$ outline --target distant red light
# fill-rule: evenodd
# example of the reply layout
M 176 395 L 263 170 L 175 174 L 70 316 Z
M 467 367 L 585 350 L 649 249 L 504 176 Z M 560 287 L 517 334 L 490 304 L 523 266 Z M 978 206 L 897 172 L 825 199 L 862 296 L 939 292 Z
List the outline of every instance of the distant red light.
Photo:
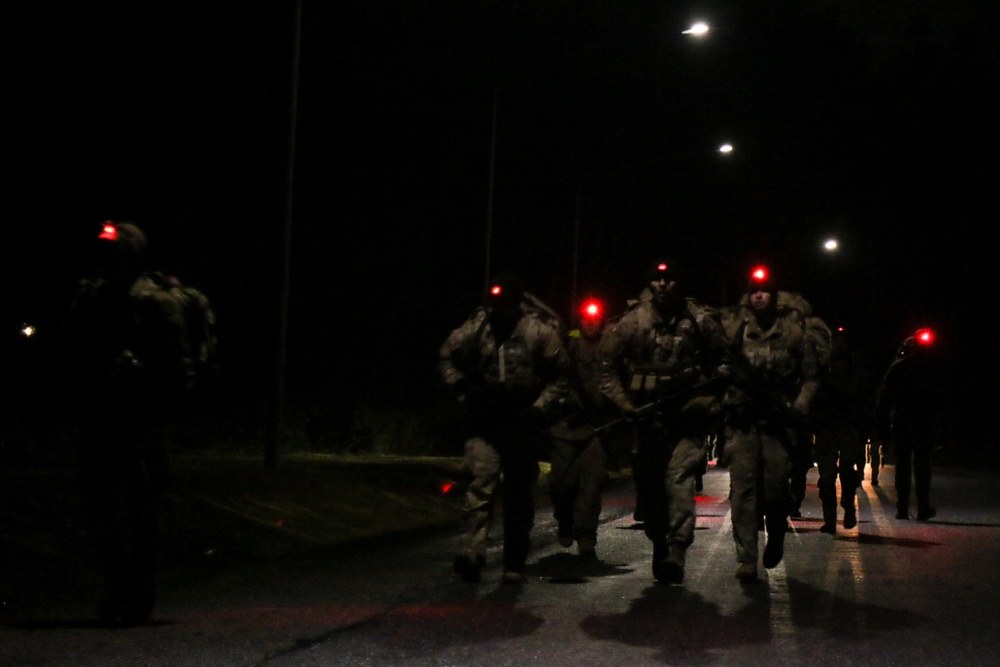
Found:
M 98 238 L 100 239 L 113 241 L 117 239 L 118 235 L 118 230 L 114 225 L 110 224 L 106 224 L 102 226 L 102 231 Z
M 445 482 L 440 485 L 439 489 L 442 494 L 448 494 L 454 487 L 454 483 L 450 482 Z
M 502 293 L 502 289 L 500 285 L 495 285 L 490 289 L 490 293 L 494 296 L 498 296 Z
M 922 345 L 927 346 L 933 344 L 935 337 L 934 332 L 926 327 L 917 331 L 914 335 L 917 342 Z
M 662 272 L 666 272 L 669 268 L 667 264 L 665 263 L 659 263 L 657 266 L 657 271 Z

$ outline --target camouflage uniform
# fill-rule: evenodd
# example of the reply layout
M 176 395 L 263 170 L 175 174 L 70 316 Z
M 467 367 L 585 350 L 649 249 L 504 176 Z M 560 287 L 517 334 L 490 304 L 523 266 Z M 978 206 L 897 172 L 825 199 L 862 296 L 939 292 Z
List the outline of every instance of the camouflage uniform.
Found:
M 580 555 L 593 555 L 597 540 L 597 530 L 601 509 L 601 492 L 607 478 L 607 453 L 591 422 L 600 411 L 605 401 L 599 391 L 599 375 L 600 369 L 599 340 L 575 336 L 570 338 L 569 350 L 572 372 L 576 375 L 575 388 L 568 388 L 561 400 L 563 413 L 568 413 L 552 427 L 553 445 L 550 461 L 549 489 L 561 545 L 569 547 L 575 540 Z
M 125 273 L 84 280 L 69 312 L 63 334 L 71 387 L 70 401 L 78 424 L 83 508 L 90 533 L 99 553 L 105 589 L 98 615 L 106 622 L 141 623 L 148 619 L 154 604 L 154 572 L 160 550 L 160 507 L 167 476 L 167 445 L 176 410 L 186 385 L 187 354 L 183 315 L 180 305 L 155 285 L 150 275 Z M 118 249 L 135 253 L 136 271 L 142 247 L 129 247 L 129 225 L 119 225 Z
M 717 363 L 713 357 L 726 347 L 718 312 L 686 297 L 668 320 L 660 313 L 647 289 L 618 322 L 609 328 L 602 344 L 603 360 L 600 391 L 627 413 L 638 404 L 655 401 L 680 389 L 702 382 Z M 633 465 L 638 507 L 642 508 L 645 534 L 653 544 L 653 571 L 656 578 L 667 583 L 678 583 L 682 578 L 686 548 L 693 542 L 695 523 L 695 480 L 705 461 L 704 443 L 711 427 L 711 409 L 714 399 L 708 395 L 685 395 L 673 405 L 666 405 L 635 423 L 637 450 Z M 668 560 L 670 570 L 661 569 Z
M 800 296 L 787 292 L 775 292 L 776 318 L 770 327 L 762 329 L 745 295 L 740 305 L 725 321 L 727 336 L 731 339 L 732 354 L 753 370 L 756 388 L 738 381 L 727 389 L 723 401 L 726 424 L 725 462 L 729 469 L 732 522 L 738 562 L 747 566 L 738 570 L 738 576 L 755 577 L 758 554 L 758 531 L 762 513 L 769 539 L 764 559 L 765 567 L 775 567 L 783 555 L 783 541 L 793 500 L 790 488 L 793 450 L 800 445 L 799 421 L 808 413 L 819 384 L 820 372 L 829 355 L 829 330 L 821 320 L 810 316 L 811 308 Z
M 533 487 L 538 475 L 538 459 L 547 444 L 537 418 L 543 404 L 539 400 L 542 390 L 567 370 L 568 359 L 559 328 L 527 298 L 520 302 L 520 316 L 510 336 L 499 345 L 495 339 L 488 308 L 477 309 L 464 324 L 452 331 L 440 349 L 439 368 L 445 383 L 459 391 L 470 413 L 474 435 L 465 442 L 465 463 L 472 477 L 467 489 L 463 523 L 465 530 L 461 552 L 455 563 L 456 571 L 468 580 L 478 580 L 478 572 L 486 557 L 486 544 L 491 524 L 495 493 L 503 475 L 504 572 L 522 573 L 529 551 L 529 538 L 534 518 Z

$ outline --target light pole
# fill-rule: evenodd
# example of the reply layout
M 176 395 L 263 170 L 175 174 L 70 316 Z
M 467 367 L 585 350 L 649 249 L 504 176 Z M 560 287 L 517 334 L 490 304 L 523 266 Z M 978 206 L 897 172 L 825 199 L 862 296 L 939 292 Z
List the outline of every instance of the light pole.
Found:
M 297 123 L 301 43 L 302 13 L 303 0 L 297 0 L 295 7 L 291 94 L 290 98 L 288 160 L 286 179 L 286 204 L 282 246 L 281 277 L 280 275 L 278 326 L 275 352 L 273 385 L 264 427 L 264 464 L 266 468 L 276 468 L 278 460 L 278 453 L 283 425 L 284 391 L 286 368 L 286 355 L 292 231 L 292 218 L 294 195 L 294 170 L 296 158 Z

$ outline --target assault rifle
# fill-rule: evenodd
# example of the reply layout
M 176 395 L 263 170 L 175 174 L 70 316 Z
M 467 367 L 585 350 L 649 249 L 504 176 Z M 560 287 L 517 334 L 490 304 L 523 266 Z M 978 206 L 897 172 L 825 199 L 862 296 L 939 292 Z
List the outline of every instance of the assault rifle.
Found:
M 747 393 L 753 401 L 753 411 L 761 415 L 770 417 L 784 423 L 788 426 L 797 426 L 804 416 L 788 404 L 786 397 L 779 392 L 771 383 L 762 378 L 759 370 L 755 367 L 741 354 L 737 352 L 726 356 L 721 367 L 723 375 L 729 379 L 729 383 Z
M 715 375 L 700 382 L 693 383 L 685 376 L 673 383 L 670 383 L 657 399 L 638 406 L 632 413 L 615 419 L 595 428 L 595 435 L 607 432 L 621 424 L 631 422 L 685 399 L 710 392 L 714 392 L 718 388 L 725 385 L 730 381 L 723 375 Z

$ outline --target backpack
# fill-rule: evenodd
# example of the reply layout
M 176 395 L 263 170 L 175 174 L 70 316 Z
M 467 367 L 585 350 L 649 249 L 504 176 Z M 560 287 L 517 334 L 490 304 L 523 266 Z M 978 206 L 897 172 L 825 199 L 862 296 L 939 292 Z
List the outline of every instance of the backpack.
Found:
M 218 372 L 216 318 L 210 301 L 203 292 L 193 287 L 182 284 L 178 278 L 153 271 L 150 275 L 154 282 L 180 305 L 183 315 L 188 357 L 185 361 L 187 368 L 187 390 L 202 390 L 213 381 Z

